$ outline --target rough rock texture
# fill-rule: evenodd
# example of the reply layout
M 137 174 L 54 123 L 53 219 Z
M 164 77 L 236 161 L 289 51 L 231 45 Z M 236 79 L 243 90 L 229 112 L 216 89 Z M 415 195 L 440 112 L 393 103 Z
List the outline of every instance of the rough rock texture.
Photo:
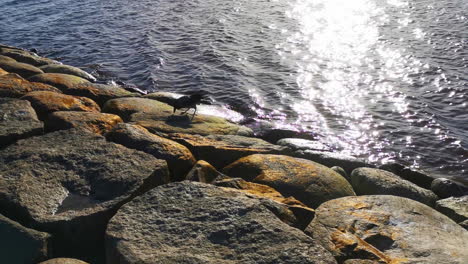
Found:
M 15 263 L 21 264 L 36 263 L 45 259 L 46 259 L 50 252 L 49 246 L 50 240 L 50 235 L 46 233 L 36 231 L 25 227 L 16 222 L 15 222 L 0 214 L 0 258 L 2 263 L 17 264 Z
M 224 175 L 215 169 L 212 165 L 207 162 L 203 160 L 198 160 L 197 162 L 189 172 L 186 176 L 185 180 L 196 181 L 204 183 L 210 183 L 218 177 L 220 176 L 224 176 Z
M 49 85 L 44 84 L 40 83 L 30 82 L 24 79 L 20 76 L 14 73 L 3 75 L 0 76 L 0 97 L 20 97 L 30 92 L 35 91 L 50 91 L 60 93 L 62 92 L 58 89 Z
M 257 138 L 248 137 L 233 135 L 211 135 L 205 136 L 176 133 L 172 133 L 169 138 L 182 144 L 189 148 L 198 160 L 205 160 L 215 167 L 220 169 L 241 158 L 253 154 L 278 154 L 281 152 L 282 148 Z
M 375 195 L 379 194 L 386 195 L 392 195 L 404 197 L 412 199 L 428 205 L 433 206 L 438 197 L 432 192 L 416 185 L 390 172 L 378 169 L 366 168 L 358 168 L 353 171 L 351 175 L 351 184 L 358 195 Z
M 50 113 L 58 111 L 77 111 L 96 112 L 100 112 L 100 108 L 95 102 L 88 98 L 84 97 L 80 97 L 62 94 L 63 93 L 58 93 L 46 91 L 35 91 L 37 92 L 32 92 L 25 95 L 21 99 L 29 101 L 35 110 L 41 120 L 44 120 Z
M 100 84 L 92 83 L 82 83 L 66 89 L 65 93 L 72 95 L 88 97 L 96 102 L 102 107 L 108 100 L 117 98 L 124 97 L 136 96 L 136 94 L 128 91 L 124 89 L 117 86 Z
M 124 121 L 131 121 L 146 128 L 151 132 L 155 133 L 159 132 L 166 133 L 182 133 L 208 135 L 213 134 L 225 134 L 250 136 L 253 132 L 248 128 L 234 124 L 222 118 L 212 116 L 197 114 L 191 121 L 191 116 L 185 115 L 173 114 L 173 107 L 158 101 L 144 98 L 120 98 L 108 101 L 103 108 L 104 112 L 120 115 Z
M 451 180 L 446 178 L 438 178 L 433 181 L 431 185 L 431 190 L 440 197 L 442 198 L 446 198 L 454 196 L 455 197 L 463 196 L 464 195 L 468 195 L 468 188 L 458 184 Z
M 279 210 L 272 210 L 282 221 L 287 223 L 302 230 L 304 230 L 314 217 L 315 211 L 311 208 L 308 207 L 293 197 L 288 197 L 286 198 L 274 189 L 266 185 L 248 182 L 240 178 L 219 177 L 222 179 L 216 179 L 212 184 L 217 186 L 237 189 L 245 194 L 252 195 L 261 199 L 266 199 L 271 200 L 281 205 L 285 205 L 289 212 L 284 212 L 284 208 L 279 208 Z
M 116 143 L 121 144 L 129 148 L 140 150 L 150 154 L 159 159 L 162 159 L 167 161 L 171 175 L 172 180 L 183 180 L 188 172 L 191 170 L 196 161 L 191 152 L 184 146 L 174 141 L 154 135 L 141 126 L 122 123 L 105 135 L 107 139 Z
M 365 259 L 378 260 L 384 263 L 388 263 L 463 264 L 468 262 L 468 232 L 459 226 L 447 217 L 427 206 L 407 198 L 385 195 L 363 196 L 342 198 L 329 201 L 321 205 L 316 211 L 316 216 L 305 231 L 327 248 L 340 261 L 347 259 Z
M 148 154 L 108 142 L 102 137 L 82 130 L 72 129 L 73 130 L 60 131 L 22 140 L 0 151 L 0 209 L 1 213 L 27 226 L 52 234 L 55 255 L 73 257 L 89 261 L 100 254 L 104 229 L 108 221 L 118 207 L 134 196 L 168 181 L 167 162 L 159 160 Z
M 464 221 L 459 223 L 460 226 L 464 228 L 464 229 L 468 231 L 468 220 L 466 220 Z
M 28 78 L 34 75 L 43 73 L 43 71 L 36 67 L 29 64 L 24 64 L 26 63 L 8 61 L 4 60 L 0 60 L 0 68 L 11 73 L 15 73 L 25 78 Z
M 38 74 L 29 78 L 29 81 L 36 82 L 44 83 L 58 88 L 63 91 L 68 89 L 76 85 L 77 85 L 90 82 L 88 80 L 72 75 L 57 73 L 41 73 L 43 74 Z
M 50 64 L 60 64 L 60 62 L 50 59 L 42 57 L 39 56 L 35 54 L 24 50 L 18 49 L 4 48 L 0 48 L 0 54 L 10 57 L 16 60 L 16 61 L 36 66 L 40 66 Z
M 251 198 L 239 192 L 206 184 L 190 182 L 183 182 L 164 185 L 154 189 L 123 206 L 111 220 L 106 231 L 106 241 L 107 263 L 117 264 L 126 263 L 224 263 L 336 263 L 332 256 L 315 242 L 300 231 L 283 223 L 257 199 Z
M 224 168 L 222 172 L 231 177 L 239 177 L 253 182 L 267 185 L 277 190 L 283 195 L 287 197 L 292 196 L 310 207 L 315 208 L 323 202 L 340 197 L 354 195 L 354 191 L 348 181 L 334 171 L 320 164 L 308 160 L 293 158 L 288 156 L 255 154 L 240 159 Z
M 52 259 L 39 263 L 37 264 L 87 264 L 89 263 L 80 260 L 67 258 L 56 258 Z
M 0 68 L 0 76 L 8 74 L 8 72 Z
M 458 223 L 462 222 L 468 219 L 468 195 L 461 197 L 453 197 L 437 201 L 435 209 L 449 217 Z
M 77 76 L 92 82 L 96 82 L 96 78 L 90 74 L 83 70 L 79 69 L 79 68 L 68 65 L 56 64 L 48 64 L 50 65 L 41 66 L 40 68 L 43 72 L 48 73 L 56 73 L 67 74 Z
M 10 57 L 2 55 L 0 55 L 0 61 L 16 62 L 16 60 Z
M 97 134 L 103 134 L 108 132 L 119 123 L 123 122 L 121 118 L 116 115 L 92 112 L 61 111 L 50 113 L 45 122 L 45 130 L 50 131 L 63 130 L 73 128 L 83 128 L 93 132 Z
M 38 119 L 36 113 L 28 101 L 8 98 L 0 98 L 0 147 L 8 145 L 19 139 L 28 137 L 30 136 L 42 134 L 43 130 L 43 124 Z
M 300 158 L 311 160 L 329 167 L 338 166 L 343 168 L 347 173 L 351 173 L 355 168 L 362 167 L 373 167 L 372 165 L 368 164 L 363 161 L 351 156 L 335 152 L 329 151 L 330 149 L 326 146 L 319 142 L 304 139 L 292 138 L 286 138 L 278 141 L 277 144 L 286 148 L 288 155 Z
M 431 189 L 431 185 L 432 181 L 436 178 L 434 178 L 427 174 L 422 171 L 414 170 L 410 168 L 397 163 L 392 163 L 388 164 L 384 164 L 378 168 L 381 169 L 389 171 L 419 186 L 427 189 Z
M 360 259 L 350 259 L 345 261 L 344 260 L 343 264 L 381 264 L 382 262 L 370 260 Z

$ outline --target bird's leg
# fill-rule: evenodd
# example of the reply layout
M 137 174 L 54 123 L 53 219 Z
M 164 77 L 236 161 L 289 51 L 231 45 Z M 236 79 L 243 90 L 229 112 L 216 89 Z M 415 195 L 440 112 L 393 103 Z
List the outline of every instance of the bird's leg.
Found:
M 197 108 L 195 104 L 194 108 L 194 112 L 191 119 L 192 121 L 197 111 Z
M 174 107 L 173 110 L 173 115 L 176 111 L 176 107 Z
M 189 110 L 191 108 L 188 108 L 183 112 L 180 114 L 186 114 Z

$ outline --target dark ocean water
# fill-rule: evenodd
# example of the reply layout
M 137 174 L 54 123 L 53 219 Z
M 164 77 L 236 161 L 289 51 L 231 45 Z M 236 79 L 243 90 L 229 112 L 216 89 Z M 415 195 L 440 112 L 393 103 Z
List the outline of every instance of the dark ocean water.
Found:
M 343 0 L 225 1 L 221 0 L 185 1 L 142 0 L 138 1 L 66 0 L 0 0 L 0 43 L 38 49 L 41 55 L 59 59 L 65 63 L 81 67 L 98 75 L 103 79 L 129 82 L 149 91 L 163 90 L 183 93 L 198 90 L 206 91 L 218 103 L 232 108 L 251 118 L 270 121 L 276 126 L 320 135 L 320 141 L 338 150 L 379 163 L 395 161 L 423 169 L 437 176 L 448 176 L 468 183 L 468 0 L 405 1 L 401 0 Z

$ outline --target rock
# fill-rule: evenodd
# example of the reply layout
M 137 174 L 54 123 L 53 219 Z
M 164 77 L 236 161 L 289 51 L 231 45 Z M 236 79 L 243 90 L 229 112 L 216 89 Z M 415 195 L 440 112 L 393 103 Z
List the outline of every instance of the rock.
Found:
M 410 199 L 387 195 L 378 195 L 374 196 L 362 196 L 341 198 L 329 201 L 321 205 L 316 211 L 316 216 L 305 232 L 318 241 L 336 257 L 339 263 L 347 259 L 369 259 L 386 263 L 414 263 L 437 264 L 443 263 L 458 264 L 466 263 L 468 259 L 468 233 L 450 219 L 429 207 Z
M 72 128 L 80 128 L 85 129 L 100 135 L 104 134 L 110 131 L 115 126 L 119 123 L 123 122 L 119 116 L 110 114 L 91 112 L 62 111 L 50 113 L 45 122 L 44 126 L 46 131 L 51 131 L 64 130 Z
M 385 164 L 379 167 L 380 169 L 389 171 L 417 185 L 426 189 L 431 189 L 431 185 L 432 181 L 436 178 L 430 177 L 432 176 L 428 175 L 422 171 L 414 170 L 410 168 L 397 163 L 392 163 L 388 164 Z
M 63 91 L 64 91 L 74 86 L 85 83 L 89 83 L 89 81 L 87 80 L 73 75 L 57 73 L 41 73 L 43 74 L 38 74 L 28 79 L 29 81 L 36 82 L 44 83 L 58 88 Z
M 203 183 L 210 183 L 218 177 L 224 175 L 215 169 L 212 165 L 207 162 L 203 160 L 198 160 L 197 162 L 189 172 L 186 176 L 185 180 L 195 181 Z
M 216 179 L 212 184 L 217 186 L 236 189 L 246 194 L 255 196 L 261 199 L 268 199 L 286 207 L 289 212 L 284 212 L 285 210 L 281 208 L 274 213 L 284 222 L 294 227 L 304 230 L 314 217 L 315 211 L 293 197 L 288 197 L 286 198 L 274 189 L 266 185 L 248 182 L 240 178 L 223 178 L 221 179 Z M 288 215 L 290 214 L 294 215 L 291 217 Z M 271 208 L 267 205 L 268 208 Z
M 447 198 L 442 200 L 438 200 L 436 203 L 435 209 L 449 217 L 453 220 L 458 223 L 462 222 L 468 219 L 468 195 L 460 197 L 455 197 Z
M 311 140 L 315 140 L 317 137 L 317 135 L 312 133 L 306 133 L 304 132 L 285 129 L 279 128 L 274 128 L 272 124 L 260 124 L 260 127 L 258 129 L 258 136 L 263 139 L 271 143 L 276 144 L 279 140 L 289 138 L 297 138 Z
M 16 60 L 10 57 L 2 55 L 0 55 L 0 62 L 4 61 L 9 62 L 16 62 Z
M 104 112 L 116 114 L 122 117 L 123 120 L 132 122 L 144 127 L 153 133 L 181 133 L 206 135 L 215 134 L 225 134 L 249 136 L 252 135 L 252 131 L 245 127 L 234 124 L 222 118 L 211 116 L 198 114 L 194 116 L 193 120 L 187 115 L 173 115 L 173 107 L 158 101 L 144 98 L 120 98 L 108 101 L 103 108 Z
M 159 159 L 162 159 L 167 161 L 173 180 L 183 180 L 188 172 L 191 170 L 196 161 L 191 152 L 184 146 L 174 141 L 154 135 L 141 126 L 122 123 L 116 126 L 116 127 L 106 134 L 106 138 L 110 141 L 123 145 L 129 148 L 140 150 L 150 154 Z
M 368 164 L 363 161 L 352 156 L 336 152 L 332 152 L 329 147 L 317 141 L 313 141 L 304 139 L 292 138 L 286 138 L 278 141 L 277 144 L 286 148 L 287 154 L 294 157 L 308 159 L 324 165 L 329 167 L 338 166 L 343 168 L 347 173 L 351 173 L 355 168 L 362 167 L 373 167 L 372 165 Z
M 465 187 L 460 185 L 449 179 L 445 178 L 437 178 L 432 182 L 431 186 L 431 190 L 440 197 L 442 198 L 446 198 L 454 196 L 455 197 L 463 196 L 464 195 L 468 195 L 468 188 Z
M 170 92 L 153 92 L 155 93 L 150 93 L 142 97 L 146 98 L 159 101 L 165 103 L 169 105 L 172 105 L 175 101 L 177 99 L 183 96 L 183 94 L 174 93 Z
M 34 75 L 43 73 L 43 71 L 36 67 L 28 64 L 18 62 L 14 62 L 10 61 L 0 60 L 0 68 L 8 72 L 13 73 L 19 74 L 21 76 L 25 78 L 28 78 Z
M 468 231 L 468 220 L 466 220 L 464 221 L 459 223 L 460 226 L 464 228 L 464 229 Z
M 50 59 L 42 57 L 30 52 L 22 50 L 5 48 L 0 48 L 0 54 L 6 56 L 10 57 L 14 59 L 19 62 L 29 64 L 38 67 L 43 65 L 52 64 L 60 64 L 60 62 Z
M 331 167 L 331 169 L 338 173 L 342 176 L 349 182 L 351 183 L 351 179 L 349 175 L 348 175 L 344 169 L 338 166 L 335 166 Z
M 88 97 L 96 102 L 102 107 L 108 100 L 123 97 L 127 97 L 136 96 L 136 94 L 128 91 L 117 86 L 100 84 L 92 83 L 83 83 L 67 88 L 64 92 L 71 95 Z
M 94 263 L 100 263 L 96 260 L 104 251 L 103 234 L 108 221 L 119 207 L 137 195 L 168 181 L 167 163 L 157 159 L 147 153 L 129 149 L 114 143 L 107 142 L 105 138 L 82 130 L 72 129 L 52 133 L 19 141 L 15 144 L 9 146 L 0 152 L 0 207 L 5 214 L 24 225 L 53 234 L 54 255 L 67 256 L 81 259 Z
M 251 198 L 237 191 L 205 184 L 185 181 L 180 183 L 172 183 L 158 187 L 124 205 L 111 220 L 106 231 L 106 243 L 107 263 L 119 264 L 128 263 L 291 263 L 337 263 L 332 256 L 315 242 L 300 231 L 283 223 L 257 199 Z
M 40 264 L 87 264 L 89 263 L 80 260 L 67 258 L 55 258 L 39 263 Z
M 0 250 L 1 262 L 13 264 L 18 263 L 36 263 L 47 258 L 50 252 L 50 235 L 46 233 L 27 228 L 15 222 L 0 214 Z
M 38 119 L 36 113 L 28 101 L 8 98 L 0 98 L 0 148 L 13 143 L 17 140 L 35 135 L 43 134 L 43 124 Z
M 381 262 L 371 260 L 359 259 L 350 259 L 345 261 L 344 260 L 343 264 L 380 264 Z
M 35 110 L 41 120 L 44 120 L 50 113 L 58 111 L 77 111 L 96 112 L 100 112 L 100 108 L 95 102 L 88 98 L 84 97 L 79 97 L 52 92 L 46 91 L 37 91 L 35 92 L 31 92 L 22 97 L 21 99 L 29 101 Z
M 61 93 L 61 91 L 54 87 L 44 84 L 40 83 L 30 82 L 24 79 L 20 76 L 14 73 L 3 75 L 0 76 L 0 97 L 10 97 L 17 98 L 22 96 L 30 92 L 35 91 L 50 91 L 54 92 Z
M 8 72 L 0 68 L 0 76 L 5 75 L 9 74 L 8 73 Z
M 80 77 L 87 80 L 91 82 L 95 82 L 97 81 L 95 77 L 83 70 L 69 65 L 57 64 L 48 64 L 50 65 L 41 66 L 40 68 L 43 72 L 48 73 L 58 73 L 72 75 Z
M 397 176 L 390 172 L 378 169 L 368 168 L 359 168 L 354 170 L 351 175 L 351 183 L 357 195 L 392 195 L 404 197 L 420 202 L 433 207 L 435 202 L 438 198 L 434 193 Z
M 345 196 L 355 195 L 351 185 L 340 175 L 334 171 L 320 164 L 307 160 L 280 155 L 271 155 L 255 154 L 240 159 L 224 168 L 222 172 L 231 177 L 239 177 L 245 180 L 270 186 L 278 191 L 286 197 L 292 196 L 310 207 L 315 208 L 322 203 L 329 200 Z
M 206 136 L 186 134 L 174 133 L 168 137 L 188 147 L 198 160 L 205 160 L 217 168 L 220 169 L 241 158 L 253 154 L 277 154 L 281 152 L 282 148 L 257 138 L 247 137 L 235 135 L 210 135 Z

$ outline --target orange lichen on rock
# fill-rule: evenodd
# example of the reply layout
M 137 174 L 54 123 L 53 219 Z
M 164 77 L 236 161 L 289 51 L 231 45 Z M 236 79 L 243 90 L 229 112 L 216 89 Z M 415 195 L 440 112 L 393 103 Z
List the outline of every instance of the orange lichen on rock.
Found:
M 42 83 L 30 82 L 18 75 L 13 73 L 2 75 L 0 77 L 0 97 L 20 97 L 30 92 L 35 91 L 50 91 L 58 93 L 62 93 L 60 90 L 52 86 Z
M 98 134 L 103 134 L 110 131 L 114 127 L 119 123 L 124 121 L 118 116 L 112 114 L 108 114 L 92 112 L 61 111 L 51 113 L 45 121 L 45 129 L 49 131 L 61 130 L 73 128 L 83 128 Z

